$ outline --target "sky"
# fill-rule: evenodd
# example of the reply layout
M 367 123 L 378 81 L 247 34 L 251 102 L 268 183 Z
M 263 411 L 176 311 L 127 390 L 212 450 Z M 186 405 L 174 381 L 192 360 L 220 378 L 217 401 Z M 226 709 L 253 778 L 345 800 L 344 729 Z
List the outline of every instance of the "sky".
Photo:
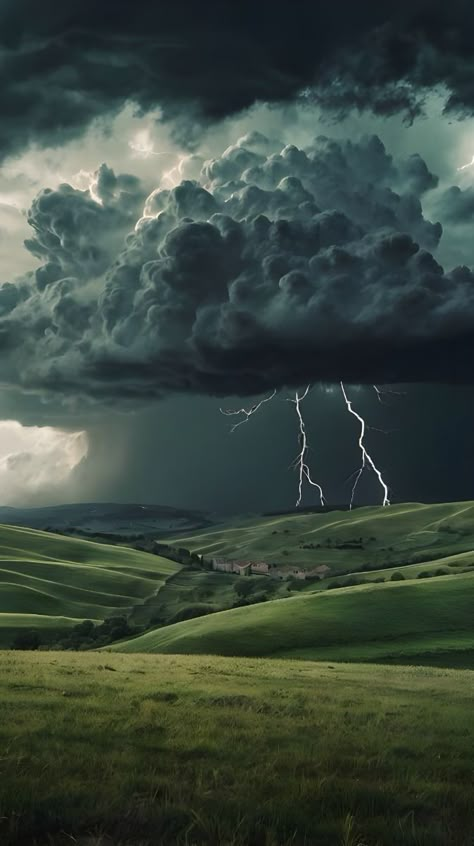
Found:
M 264 511 L 316 504 L 369 503 L 473 499 L 472 467 L 474 310 L 474 69 L 471 51 L 474 15 L 468 2 L 354 3 L 259 3 L 208 2 L 199 6 L 182 0 L 158 9 L 141 0 L 116 2 L 113 15 L 104 15 L 98 3 L 0 3 L 0 66 L 5 84 L 0 99 L 0 504 L 34 505 L 87 500 L 142 501 L 228 513 Z

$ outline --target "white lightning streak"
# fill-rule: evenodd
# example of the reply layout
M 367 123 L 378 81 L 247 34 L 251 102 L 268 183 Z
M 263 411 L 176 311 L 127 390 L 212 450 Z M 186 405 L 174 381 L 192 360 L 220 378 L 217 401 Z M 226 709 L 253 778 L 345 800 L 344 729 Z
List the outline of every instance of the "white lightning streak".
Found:
M 295 507 L 299 507 L 302 499 L 302 493 L 304 478 L 312 486 L 316 487 L 319 493 L 321 506 L 325 506 L 325 500 L 322 488 L 319 484 L 312 479 L 309 467 L 305 459 L 308 449 L 306 430 L 300 407 L 301 401 L 305 399 L 311 386 L 307 385 L 305 392 L 300 396 L 297 390 L 295 393 L 295 399 L 287 398 L 289 402 L 294 403 L 299 421 L 299 430 L 300 452 L 296 458 L 293 467 L 298 468 L 299 474 L 298 495 Z
M 361 451 L 362 461 L 361 465 L 356 475 L 355 481 L 352 489 L 350 503 L 350 509 L 352 509 L 356 489 L 364 470 L 368 465 L 375 474 L 383 490 L 383 500 L 382 504 L 384 507 L 390 505 L 390 501 L 388 497 L 388 487 L 385 482 L 380 471 L 374 463 L 370 455 L 365 448 L 364 441 L 366 425 L 365 420 L 352 408 L 352 403 L 348 398 L 343 382 L 341 380 L 340 386 L 347 409 L 360 423 L 360 432 L 358 444 Z
M 147 158 L 151 156 L 172 156 L 177 155 L 173 152 L 165 151 L 156 151 L 152 148 L 136 144 L 129 142 L 129 147 L 136 153 L 138 157 Z
M 474 156 L 473 156 L 470 162 L 467 163 L 457 168 L 458 173 L 459 172 L 474 166 Z
M 380 388 L 376 385 L 371 385 L 376 393 L 378 401 L 382 404 L 384 404 L 383 400 L 383 396 L 387 395 L 394 396 L 402 396 L 406 395 L 402 392 L 396 391 L 386 388 Z
M 382 404 L 383 404 L 382 396 L 383 392 L 375 385 L 373 385 L 374 390 L 376 393 L 378 401 Z
M 262 405 L 274 398 L 277 392 L 275 388 L 272 393 L 248 409 L 243 408 L 234 410 L 224 409 L 220 408 L 219 410 L 223 415 L 228 416 L 243 415 L 243 418 L 233 425 L 230 430 L 231 433 L 242 424 L 247 423 L 250 417 L 259 410 Z

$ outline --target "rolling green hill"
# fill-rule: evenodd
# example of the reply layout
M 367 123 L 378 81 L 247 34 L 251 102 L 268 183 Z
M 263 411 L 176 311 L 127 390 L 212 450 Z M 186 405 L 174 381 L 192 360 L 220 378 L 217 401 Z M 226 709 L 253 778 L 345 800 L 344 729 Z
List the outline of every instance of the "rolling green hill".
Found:
M 387 507 L 364 507 L 349 511 L 332 511 L 324 513 L 293 513 L 288 515 L 266 516 L 233 522 L 219 527 L 168 539 L 168 544 L 182 546 L 210 557 L 247 558 L 261 559 L 283 565 L 310 567 L 326 563 L 334 574 L 356 571 L 362 566 L 397 568 L 404 565 L 440 559 L 456 554 L 473 552 L 470 560 L 474 563 L 474 502 L 433 504 L 405 503 Z
M 269 601 L 249 608 L 233 609 L 225 616 L 218 610 L 235 605 L 238 576 L 188 569 L 161 557 L 118 546 L 110 546 L 18 527 L 0 527 L 0 646 L 8 646 L 19 629 L 40 629 L 47 641 L 51 634 L 88 619 L 98 622 L 117 613 L 127 616 L 134 626 L 167 625 L 117 648 L 151 651 L 184 651 L 247 655 L 285 655 L 348 660 L 408 660 L 423 655 L 426 663 L 448 653 L 451 661 L 470 662 L 472 628 L 456 620 L 457 607 L 471 590 L 474 567 L 474 502 L 433 505 L 407 504 L 387 508 L 373 507 L 347 512 L 308 513 L 260 517 L 169 541 L 206 554 L 240 558 L 250 557 L 309 567 L 327 563 L 332 573 L 325 581 L 300 582 L 289 585 L 264 577 L 255 577 L 254 591 L 271 601 L 291 588 L 298 595 L 280 602 Z M 338 574 L 362 572 L 367 585 L 325 592 Z M 403 569 L 405 584 L 370 585 L 376 579 L 389 580 L 394 571 Z M 411 582 L 422 572 L 458 574 L 454 576 Z M 173 621 L 196 615 L 196 619 L 178 624 Z M 421 628 L 412 629 L 412 616 L 416 616 Z M 436 614 L 427 621 L 428 609 L 436 607 Z M 198 614 L 220 613 L 198 618 Z
M 109 546 L 24 528 L 0 526 L 0 645 L 10 644 L 14 633 L 21 629 L 40 629 L 45 632 L 67 628 L 85 619 L 100 621 L 114 614 L 128 614 L 134 606 L 141 605 L 157 592 L 169 577 L 180 570 L 180 565 L 162 558 L 119 546 Z
M 474 573 L 423 580 L 364 585 L 325 592 L 305 593 L 295 597 L 227 611 L 161 628 L 111 647 L 114 651 L 217 654 L 229 656 L 279 657 L 303 657 L 321 660 L 396 660 L 422 663 L 420 655 L 430 664 L 430 658 L 441 663 L 474 664 Z

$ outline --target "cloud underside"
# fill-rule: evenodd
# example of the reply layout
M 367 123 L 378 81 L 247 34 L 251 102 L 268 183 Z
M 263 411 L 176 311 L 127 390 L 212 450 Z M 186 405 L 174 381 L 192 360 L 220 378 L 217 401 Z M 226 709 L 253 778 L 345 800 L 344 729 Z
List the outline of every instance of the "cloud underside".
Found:
M 354 3 L 340 0 L 329 3 L 301 2 L 292 7 L 284 3 L 223 0 L 211 0 L 198 6 L 191 0 L 152 4 L 145 0 L 116 0 L 112 7 L 89 0 L 60 4 L 55 0 L 4 0 L 0 13 L 0 73 L 2 80 L 0 99 L 0 156 L 8 155 L 29 144 L 57 145 L 84 131 L 93 120 L 117 113 L 129 101 L 145 111 L 161 107 L 164 117 L 173 120 L 181 138 L 192 144 L 199 124 L 224 118 L 258 102 L 288 102 L 300 94 L 334 112 L 368 108 L 383 116 L 401 112 L 411 119 L 421 112 L 426 92 L 440 85 L 446 90 L 448 110 L 472 114 L 474 105 L 473 6 L 465 0 L 452 0 L 448 3 L 423 0 Z
M 4 385 L 67 398 L 79 396 L 101 401 L 140 401 L 174 392 L 216 395 L 245 395 L 312 382 L 394 383 L 420 381 L 473 382 L 474 273 L 464 266 L 446 273 L 432 255 L 442 234 L 441 225 L 424 219 L 421 198 L 438 183 L 419 155 L 395 162 L 375 135 L 360 142 L 338 142 L 321 136 L 303 151 L 252 132 L 210 162 L 191 155 L 175 169 L 176 187 L 159 188 L 146 198 L 138 179 L 101 167 L 90 190 L 80 191 L 66 185 L 39 193 L 28 215 L 34 236 L 25 243 L 42 264 L 35 272 L 0 287 L 0 379 Z M 456 190 L 440 196 L 451 219 L 466 221 L 471 213 L 471 192 Z

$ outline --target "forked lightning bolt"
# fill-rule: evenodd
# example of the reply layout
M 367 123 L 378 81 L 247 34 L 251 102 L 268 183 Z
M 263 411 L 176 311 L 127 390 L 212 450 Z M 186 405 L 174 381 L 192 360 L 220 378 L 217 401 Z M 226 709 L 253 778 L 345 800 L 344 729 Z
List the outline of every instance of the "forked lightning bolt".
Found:
M 300 450 L 292 465 L 298 472 L 298 493 L 295 507 L 302 505 L 303 487 L 305 481 L 318 490 L 321 506 L 325 506 L 326 502 L 321 485 L 313 480 L 307 460 L 308 443 L 305 425 L 301 409 L 301 403 L 308 395 L 311 385 L 307 385 L 303 393 L 295 392 L 294 398 L 290 397 L 285 398 L 295 405 L 299 426 L 299 439 Z M 390 505 L 388 487 L 384 480 L 381 472 L 374 462 L 365 445 L 365 437 L 367 426 L 363 417 L 353 408 L 352 402 L 348 397 L 344 384 L 341 380 L 340 386 L 347 410 L 360 423 L 360 432 L 358 440 L 358 444 L 361 454 L 361 464 L 355 475 L 355 480 L 352 488 L 350 502 L 350 509 L 352 509 L 358 484 L 365 469 L 370 469 L 375 475 L 383 491 L 383 506 Z M 242 418 L 231 426 L 230 432 L 234 432 L 241 425 L 248 422 L 251 416 L 257 412 L 265 403 L 270 402 L 276 395 L 276 388 L 272 393 L 253 405 L 249 408 L 231 409 L 219 409 L 224 416 L 237 416 Z M 388 389 L 380 389 L 377 385 L 372 385 L 381 403 L 383 394 L 398 394 L 398 392 Z
M 301 396 L 296 390 L 294 399 L 287 397 L 288 401 L 294 403 L 298 418 L 299 424 L 299 435 L 300 451 L 293 464 L 294 467 L 298 469 L 299 474 L 298 495 L 296 503 L 296 508 L 301 504 L 304 479 L 312 486 L 317 488 L 319 494 L 321 506 L 325 506 L 325 500 L 321 486 L 312 479 L 309 467 L 306 460 L 308 448 L 307 438 L 305 426 L 301 411 L 300 403 L 307 397 L 310 388 L 309 384 Z
M 364 469 L 368 467 L 374 472 L 383 490 L 383 500 L 382 505 L 386 506 L 390 505 L 390 501 L 388 497 L 388 487 L 385 482 L 380 471 L 376 466 L 366 448 L 364 442 L 366 426 L 365 420 L 353 409 L 352 402 L 348 398 L 343 382 L 341 380 L 340 386 L 347 409 L 360 423 L 360 433 L 358 443 L 361 452 L 362 460 L 360 468 L 357 472 L 351 494 L 350 505 L 350 509 L 352 509 L 356 490 Z
M 404 396 L 404 393 L 399 391 L 395 391 L 391 389 L 385 387 L 381 388 L 374 384 L 372 386 L 377 396 L 378 401 L 382 404 L 384 404 L 383 399 L 384 395 L 395 396 Z
M 272 393 L 248 409 L 243 408 L 235 410 L 224 409 L 220 408 L 221 413 L 226 416 L 230 416 L 243 415 L 243 418 L 233 425 L 230 430 L 231 433 L 242 424 L 247 423 L 250 417 L 260 409 L 262 405 L 274 398 L 277 392 L 275 388 Z

